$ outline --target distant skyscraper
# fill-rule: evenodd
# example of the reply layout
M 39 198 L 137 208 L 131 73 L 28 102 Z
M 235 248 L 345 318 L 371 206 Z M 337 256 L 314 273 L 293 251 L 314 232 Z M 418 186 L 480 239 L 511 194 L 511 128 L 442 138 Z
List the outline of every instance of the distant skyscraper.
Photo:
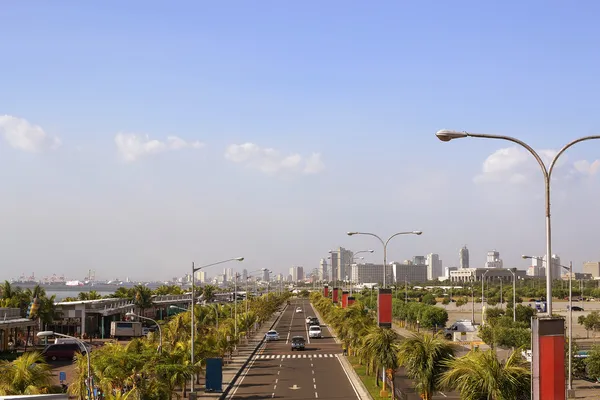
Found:
M 270 280 L 269 274 L 269 270 L 268 269 L 264 269 L 263 272 L 262 281 L 267 282 Z
M 207 280 L 207 276 L 205 271 L 197 271 L 196 274 L 196 282 L 201 283 L 205 283 Z
M 293 266 L 295 267 L 291 267 L 289 271 L 291 276 L 292 276 L 292 281 L 296 282 L 305 280 L 304 279 L 304 274 L 303 267 L 301 266 Z
M 442 260 L 439 259 L 439 254 L 432 253 L 427 255 L 426 263 L 427 267 L 427 280 L 436 280 L 443 275 Z M 420 265 L 422 264 L 417 264 Z
M 425 265 L 427 264 L 426 257 L 424 256 L 414 256 L 412 262 L 413 265 Z
M 488 251 L 487 256 L 487 261 L 485 267 L 488 268 L 503 268 L 503 262 L 500 258 L 499 252 L 495 250 L 491 251 Z
M 231 282 L 232 282 L 234 277 L 233 272 L 233 268 L 224 268 L 224 272 L 226 281 Z
M 459 254 L 459 265 L 460 269 L 469 268 L 469 251 L 465 245 L 464 247 L 460 249 Z
M 248 276 L 248 272 L 247 269 L 243 269 L 241 278 L 242 280 L 242 282 L 246 282 Z
M 320 259 L 319 273 L 318 278 L 320 280 L 328 281 L 329 280 L 328 269 L 328 264 L 326 259 Z
M 331 279 L 335 279 L 339 281 L 342 281 L 346 279 L 346 277 L 350 278 L 351 272 L 350 267 L 353 262 L 353 252 L 341 247 L 337 249 L 331 251 Z

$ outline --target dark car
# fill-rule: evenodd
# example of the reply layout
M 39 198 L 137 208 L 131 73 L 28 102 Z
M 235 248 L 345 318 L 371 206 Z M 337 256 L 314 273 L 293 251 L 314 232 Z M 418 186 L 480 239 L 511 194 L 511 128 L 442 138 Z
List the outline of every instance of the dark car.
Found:
M 291 350 L 304 350 L 305 348 L 305 341 L 304 337 L 298 336 L 296 336 L 292 338 L 291 343 Z
M 311 318 L 308 325 L 311 326 L 316 325 L 320 325 L 320 323 L 318 319 L 319 318 L 314 317 L 312 318 Z
M 59 344 L 50 344 L 43 350 L 41 354 L 48 360 L 54 361 L 60 359 L 64 359 L 73 360 L 77 352 L 82 352 L 82 354 L 86 354 L 86 349 L 82 350 L 79 344 L 75 343 L 61 343 Z
M 581 307 L 577 306 L 573 306 L 572 309 L 572 311 L 583 311 L 585 310 Z M 567 311 L 569 308 L 569 306 L 567 306 Z

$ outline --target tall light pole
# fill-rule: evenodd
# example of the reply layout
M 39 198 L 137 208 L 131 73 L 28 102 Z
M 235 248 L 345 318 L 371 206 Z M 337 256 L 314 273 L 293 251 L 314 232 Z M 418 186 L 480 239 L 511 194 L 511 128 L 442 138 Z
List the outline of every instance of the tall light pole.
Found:
M 482 301 L 481 299 L 482 306 L 482 310 L 483 310 L 484 302 L 484 288 L 485 276 L 492 270 L 487 270 L 482 276 L 481 280 L 482 284 L 482 297 L 481 295 Z M 483 319 L 483 311 L 482 312 L 482 321 Z
M 88 398 L 94 400 L 95 398 L 94 392 L 92 388 L 91 362 L 90 357 L 90 351 L 86 346 L 83 341 L 75 337 L 58 333 L 51 331 L 42 331 L 37 333 L 37 336 L 41 338 L 46 338 L 50 336 L 57 336 L 72 339 L 76 341 L 79 345 L 81 349 L 85 351 L 87 360 L 87 375 L 86 384 L 88 392 Z
M 162 331 L 160 326 L 158 322 L 154 319 L 143 316 L 137 314 L 132 311 L 125 314 L 128 317 L 134 317 L 151 321 L 152 322 L 157 326 L 159 333 L 159 345 L 157 350 L 161 355 L 162 353 Z
M 571 395 L 573 391 L 572 386 L 572 345 L 573 347 L 572 338 L 573 340 L 572 331 L 572 327 L 573 323 L 572 316 L 572 281 L 573 277 L 572 272 L 572 263 L 571 261 L 568 267 L 561 265 L 559 266 L 569 272 L 569 318 L 568 337 L 569 345 L 568 358 L 569 356 L 568 365 L 568 395 Z M 524 259 L 528 259 L 543 260 L 543 258 L 539 257 L 523 255 L 522 258 Z
M 414 234 L 415 235 L 421 235 L 423 231 L 414 231 L 398 232 L 392 235 L 385 241 L 379 236 L 373 233 L 365 232 L 361 232 L 356 231 L 352 232 L 347 232 L 347 236 L 359 235 L 363 235 L 372 236 L 378 239 L 381 243 L 383 247 L 383 283 L 382 288 L 385 289 L 386 287 L 387 263 L 387 246 L 391 239 L 397 236 L 402 235 Z M 383 391 L 385 391 L 385 377 L 386 379 L 385 370 L 385 366 L 383 366 L 382 371 Z
M 384 269 L 383 274 L 383 288 L 386 289 L 386 279 L 387 257 L 387 246 L 391 239 L 397 236 L 402 235 L 414 234 L 415 235 L 421 235 L 423 231 L 407 231 L 405 232 L 400 232 L 396 233 L 391 236 L 385 241 L 379 236 L 375 234 L 366 232 L 347 232 L 347 236 L 360 235 L 365 235 L 372 236 L 376 238 L 380 241 L 383 246 L 383 264 L 384 262 L 383 269 Z
M 555 165 L 560 156 L 570 147 L 580 142 L 595 139 L 600 139 L 600 135 L 588 136 L 573 140 L 561 148 L 551 161 L 549 167 L 547 168 L 541 157 L 531 146 L 520 140 L 510 136 L 481 134 L 448 130 L 440 130 L 435 135 L 442 141 L 447 142 L 454 139 L 469 137 L 493 139 L 505 140 L 519 145 L 526 149 L 536 160 L 541 167 L 544 179 L 545 189 L 545 208 L 546 230 L 546 261 L 547 265 L 546 272 L 546 288 L 547 310 L 548 316 L 552 316 L 552 279 L 550 269 L 552 259 L 551 236 L 550 187 L 551 179 L 551 175 Z
M 195 273 L 200 270 L 209 267 L 233 261 L 243 261 L 245 257 L 238 257 L 236 258 L 232 258 L 209 264 L 204 265 L 199 267 L 195 267 L 195 262 L 192 263 L 192 269 L 191 284 L 192 288 L 191 297 L 191 346 L 190 357 L 192 369 L 194 366 L 194 347 L 195 339 L 194 337 L 195 333 L 194 324 L 195 315 L 194 311 L 195 301 Z M 193 393 L 195 388 L 195 382 L 194 375 L 192 372 L 190 379 L 190 392 Z
M 513 276 L 513 322 L 516 322 L 516 268 L 510 268 L 512 269 L 508 269 L 508 270 Z

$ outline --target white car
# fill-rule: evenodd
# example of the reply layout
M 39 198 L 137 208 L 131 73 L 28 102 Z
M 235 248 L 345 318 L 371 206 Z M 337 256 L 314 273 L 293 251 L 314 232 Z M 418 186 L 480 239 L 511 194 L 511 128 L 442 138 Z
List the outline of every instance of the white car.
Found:
M 297 307 L 295 311 L 297 313 L 301 313 L 302 312 L 302 308 L 298 307 Z
M 269 330 L 265 335 L 266 341 L 275 341 L 279 340 L 279 336 L 278 332 L 274 330 Z
M 309 337 L 312 338 L 321 338 L 322 331 L 321 330 L 320 326 L 314 325 L 309 328 Z
M 308 316 L 306 319 L 306 324 L 309 324 L 311 320 L 313 317 L 314 316 Z

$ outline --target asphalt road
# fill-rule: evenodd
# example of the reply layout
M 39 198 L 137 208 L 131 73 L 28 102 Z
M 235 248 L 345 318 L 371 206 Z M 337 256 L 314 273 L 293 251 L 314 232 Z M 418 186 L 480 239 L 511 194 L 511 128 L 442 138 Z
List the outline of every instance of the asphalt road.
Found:
M 227 399 L 252 400 L 276 398 L 285 399 L 357 399 L 358 395 L 342 367 L 338 357 L 342 352 L 340 345 L 336 344 L 328 328 L 322 325 L 322 339 L 309 339 L 305 317 L 316 315 L 308 299 L 294 299 L 282 314 L 274 328 L 280 335 L 280 341 L 265 342 L 243 372 Z M 291 351 L 291 339 L 295 336 L 303 336 L 306 340 L 306 347 L 304 351 Z M 298 306 L 303 312 L 294 312 Z

